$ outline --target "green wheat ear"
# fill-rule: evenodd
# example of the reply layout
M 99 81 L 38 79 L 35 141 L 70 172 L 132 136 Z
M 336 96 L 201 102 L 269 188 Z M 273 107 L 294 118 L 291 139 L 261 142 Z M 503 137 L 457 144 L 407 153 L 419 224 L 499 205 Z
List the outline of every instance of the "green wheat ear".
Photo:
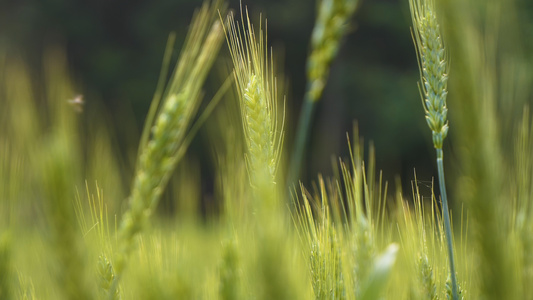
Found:
M 216 0 L 211 4 L 205 2 L 201 9 L 196 12 L 191 23 L 187 38 L 178 62 L 172 75 L 163 92 L 158 90 L 152 104 L 151 110 L 140 145 L 140 152 L 137 163 L 135 175 L 129 201 L 129 209 L 124 213 L 118 233 L 118 252 L 115 258 L 114 266 L 115 274 L 112 285 L 108 292 L 110 297 L 114 296 L 130 254 L 133 249 L 136 235 L 140 233 L 156 207 L 161 195 L 167 184 L 170 176 L 181 158 L 180 153 L 183 149 L 187 131 L 200 102 L 202 86 L 223 42 L 222 27 L 217 18 L 218 9 L 224 10 L 225 6 Z
M 319 101 L 327 81 L 330 65 L 339 50 L 342 38 L 347 32 L 349 21 L 357 7 L 359 0 L 322 0 L 318 2 L 317 19 L 312 33 L 311 42 L 311 51 L 307 63 L 307 74 L 309 85 L 307 90 L 309 101 L 315 102 Z
M 432 267 L 430 263 L 426 254 L 420 254 L 418 262 L 419 275 L 421 284 L 421 289 L 425 298 L 432 300 L 436 300 L 438 299 L 436 286 Z
M 120 299 L 120 293 L 119 289 L 112 289 L 113 281 L 115 280 L 115 276 L 112 264 L 105 255 L 100 255 L 97 267 L 97 271 L 99 276 L 99 285 L 104 292 L 106 298 L 115 300 L 116 299 Z
M 260 23 L 259 32 L 257 37 L 246 9 L 246 20 L 241 9 L 243 22 L 240 28 L 231 13 L 228 17 L 228 28 L 224 28 L 234 67 L 234 73 L 237 89 L 247 150 L 246 160 L 251 183 L 254 187 L 261 183 L 274 183 L 282 145 L 283 135 L 283 118 L 277 114 L 278 93 L 272 60 L 272 54 L 268 54 L 266 47 L 266 36 Z
M 440 192 L 441 191 L 443 217 L 447 242 L 451 281 L 453 300 L 459 299 L 454 260 L 453 242 L 446 191 L 444 175 L 442 145 L 448 132 L 447 109 L 446 102 L 448 74 L 449 66 L 443 40 L 437 19 L 434 0 L 410 0 L 409 2 L 413 25 L 413 37 L 416 49 L 422 84 L 419 85 L 428 125 L 432 132 L 433 144 L 436 150 Z
M 442 149 L 443 141 L 447 135 L 448 128 L 446 98 L 447 94 L 447 86 L 449 66 L 445 49 L 439 26 L 435 12 L 435 5 L 434 0 L 409 0 L 413 24 L 413 32 L 421 76 L 422 83 L 420 87 L 428 126 L 432 130 L 434 147 L 437 149 Z

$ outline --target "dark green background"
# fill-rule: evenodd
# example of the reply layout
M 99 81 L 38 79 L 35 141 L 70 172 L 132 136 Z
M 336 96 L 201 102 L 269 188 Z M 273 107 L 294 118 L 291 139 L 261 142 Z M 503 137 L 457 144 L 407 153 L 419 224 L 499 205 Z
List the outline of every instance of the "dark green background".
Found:
M 193 12 L 203 2 L 190 0 L 127 1 L 121 0 L 72 1 L 68 0 L 28 0 L 24 1 L 3 1 L 0 8 L 0 35 L 2 46 L 17 52 L 37 66 L 45 46 L 54 43 L 65 47 L 73 76 L 80 85 L 90 110 L 91 99 L 102 100 L 110 111 L 123 152 L 133 148 L 156 85 L 166 40 L 171 31 L 178 32 L 178 46 L 181 45 Z M 360 132 L 366 141 L 373 140 L 376 146 L 377 168 L 383 169 L 385 178 L 393 184 L 396 175 L 400 175 L 404 188 L 410 187 L 415 167 L 420 181 L 428 183 L 435 174 L 430 132 L 425 123 L 423 111 L 417 88 L 418 70 L 410 33 L 410 15 L 407 1 L 387 0 L 363 0 L 352 21 L 352 28 L 344 41 L 339 55 L 332 65 L 330 79 L 316 114 L 316 121 L 312 128 L 311 151 L 306 163 L 307 181 L 315 177 L 317 173 L 331 174 L 331 156 L 347 156 L 346 132 L 352 132 L 352 121 L 358 120 Z M 315 2 L 310 0 L 271 1 L 265 0 L 243 1 L 257 21 L 259 11 L 268 19 L 268 42 L 284 54 L 285 73 L 289 79 L 290 87 L 287 97 L 287 106 L 289 113 L 287 143 L 290 147 L 305 86 L 305 64 L 309 41 L 315 18 Z M 194 143 L 191 151 L 200 152 L 206 142 L 200 139 Z M 123 120 L 131 111 L 135 117 L 136 127 Z M 230 8 L 238 10 L 240 1 L 230 1 Z M 216 79 L 214 75 L 207 87 L 216 87 Z M 228 54 L 224 46 L 222 53 Z

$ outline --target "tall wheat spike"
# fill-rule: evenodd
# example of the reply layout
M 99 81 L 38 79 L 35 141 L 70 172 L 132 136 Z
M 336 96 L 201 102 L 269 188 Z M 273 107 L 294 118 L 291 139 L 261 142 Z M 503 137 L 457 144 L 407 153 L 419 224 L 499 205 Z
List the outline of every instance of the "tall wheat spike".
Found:
M 446 233 L 452 288 L 453 299 L 458 299 L 458 291 L 455 271 L 452 234 L 449 215 L 444 176 L 443 161 L 443 150 L 442 152 L 443 141 L 447 135 L 448 128 L 446 98 L 447 94 L 447 86 L 449 66 L 445 49 L 436 14 L 436 9 L 434 0 L 410 0 L 409 2 L 413 25 L 413 35 L 419 64 L 421 80 L 420 88 L 423 100 L 424 108 L 428 125 L 432 132 L 433 142 L 437 155 L 437 162 L 439 177 L 439 183 L 443 207 L 443 216 Z

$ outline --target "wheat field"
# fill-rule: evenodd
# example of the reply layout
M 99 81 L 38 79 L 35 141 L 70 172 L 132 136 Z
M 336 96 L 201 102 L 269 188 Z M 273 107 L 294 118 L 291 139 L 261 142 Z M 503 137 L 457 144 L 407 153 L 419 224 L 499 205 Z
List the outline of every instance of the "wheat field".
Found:
M 531 39 L 526 29 L 518 33 L 520 1 L 490 0 L 405 0 L 403 4 L 411 16 L 413 50 L 420 72 L 420 81 L 410 83 L 420 94 L 420 118 L 426 120 L 438 171 L 428 193 L 421 191 L 415 176 L 411 191 L 403 191 L 400 182 L 385 182 L 382 170 L 377 170 L 374 143 L 366 142 L 356 123 L 346 130 L 346 147 L 350 155 L 333 160 L 330 177 L 316 174 L 311 184 L 300 180 L 314 120 L 335 59 L 363 0 L 319 0 L 307 61 L 307 89 L 298 120 L 288 118 L 287 78 L 269 39 L 266 17 L 248 10 L 245 2 L 233 9 L 222 1 L 204 2 L 192 16 L 185 41 L 179 41 L 170 33 L 157 86 L 136 145 L 124 156 L 117 148 L 117 135 L 128 134 L 114 131 L 104 104 L 78 94 L 83 84 L 73 79 L 63 47 L 47 46 L 39 70 L 19 55 L 0 51 L 0 299 L 533 299 L 533 134 L 530 110 L 533 65 L 524 38 Z M 213 204 L 200 203 L 205 190 L 197 162 L 188 147 L 200 131 L 207 137 L 212 164 Z M 219 73 L 218 91 L 212 95 L 204 93 L 207 76 Z M 226 62 L 226 72 L 215 72 L 216 59 Z M 160 207 L 162 201 L 173 203 L 171 215 Z M 174 60 L 175 44 L 182 44 L 178 58 Z

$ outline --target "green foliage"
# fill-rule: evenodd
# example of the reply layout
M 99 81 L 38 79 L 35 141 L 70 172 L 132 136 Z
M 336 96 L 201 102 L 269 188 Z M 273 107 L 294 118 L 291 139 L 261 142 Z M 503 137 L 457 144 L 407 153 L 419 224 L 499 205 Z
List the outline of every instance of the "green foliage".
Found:
M 11 287 L 12 283 L 11 282 L 13 275 L 10 264 L 10 255 L 11 257 L 10 250 L 10 237 L 7 233 L 3 233 L 0 237 L 0 297 L 3 299 L 9 299 L 13 298 Z
M 235 242 L 229 241 L 223 248 L 223 253 L 222 262 L 220 268 L 220 297 L 222 300 L 237 299 L 241 299 L 242 295 L 240 289 L 240 275 L 241 275 L 239 255 Z
M 388 186 L 377 171 L 373 146 L 370 142 L 367 153 L 356 126 L 348 146 L 350 157 L 333 164 L 333 177 L 318 176 L 316 183 L 291 190 L 291 199 L 284 184 L 283 136 L 287 126 L 280 102 L 284 92 L 275 78 L 282 78 L 266 40 L 266 27 L 244 14 L 240 24 L 230 15 L 223 27 L 224 12 L 222 4 L 204 5 L 193 18 L 190 32 L 174 72 L 167 78 L 172 46 L 167 48 L 161 79 L 144 127 L 135 166 L 123 167 L 127 159 L 118 158 L 112 131 L 97 99 L 83 99 L 67 67 L 65 54 L 51 46 L 44 54 L 41 78 L 17 56 L 0 53 L 0 299 L 465 299 L 531 299 L 533 292 L 533 187 L 533 128 L 527 98 L 527 88 L 518 86 L 526 80 L 509 83 L 502 75 L 523 74 L 503 62 L 513 58 L 511 48 L 500 46 L 496 29 L 476 18 L 500 16 L 499 7 L 511 13 L 514 8 L 492 0 L 486 10 L 475 0 L 441 6 L 436 2 L 412 1 L 415 41 L 420 61 L 424 107 L 438 155 L 440 198 L 432 186 L 423 190 L 415 175 L 412 196 L 407 196 L 397 187 L 395 195 L 387 195 Z M 205 79 L 224 39 L 224 27 L 230 51 L 233 73 L 196 120 Z M 442 142 L 447 135 L 448 109 L 456 155 L 449 155 L 462 169 L 451 171 L 454 199 L 462 199 L 463 210 L 451 209 L 449 224 L 443 177 Z M 205 192 L 205 170 L 198 167 L 197 158 L 185 150 L 197 132 L 211 144 L 214 173 L 213 198 Z M 135 170 L 127 203 L 120 203 L 124 194 L 121 182 L 130 180 L 125 170 Z M 164 197 L 169 197 L 179 213 L 157 211 L 158 201 Z M 508 95 L 519 108 L 500 109 Z M 450 19 L 465 25 L 461 31 L 449 25 Z M 325 38 L 323 47 L 339 47 Z M 443 50 L 442 36 L 446 37 L 448 55 Z M 449 106 L 444 100 L 450 86 Z M 325 1 L 318 7 L 328 13 Z M 344 10 L 344 18 L 354 11 Z M 235 92 L 227 90 L 235 82 Z M 455 272 L 449 264 L 455 260 Z

